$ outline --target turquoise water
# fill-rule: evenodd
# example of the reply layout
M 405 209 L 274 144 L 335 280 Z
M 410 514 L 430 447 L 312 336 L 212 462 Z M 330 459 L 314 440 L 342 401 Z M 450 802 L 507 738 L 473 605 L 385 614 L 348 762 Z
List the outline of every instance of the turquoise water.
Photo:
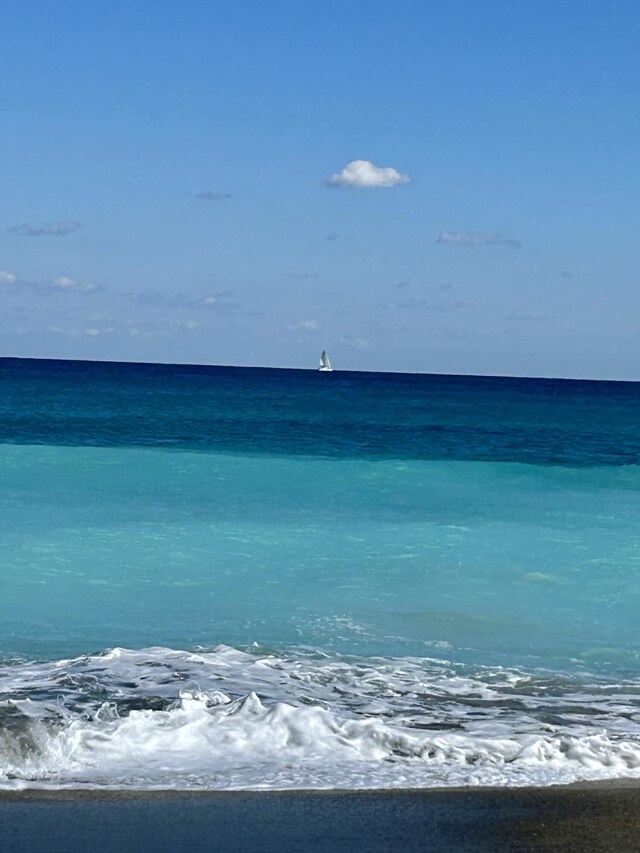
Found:
M 0 698 L 8 703 L 0 714 L 0 776 L 9 784 L 107 784 L 144 786 L 267 787 L 551 782 L 602 775 L 630 775 L 640 766 L 639 657 L 640 553 L 640 385 L 617 383 L 98 364 L 0 359 L 0 525 Z M 156 765 L 166 727 L 186 740 L 176 764 Z M 264 742 L 276 727 L 284 741 L 278 773 Z M 134 737 L 154 745 L 135 761 L 129 761 Z M 306 733 L 298 750 L 288 754 L 293 731 Z M 424 731 L 440 731 L 438 744 L 424 740 Z
M 640 602 L 640 473 L 636 467 L 566 468 L 508 463 L 330 459 L 186 452 L 132 448 L 81 448 L 4 445 L 0 450 L 3 479 L 3 595 L 0 604 L 0 645 L 6 653 L 41 657 L 68 656 L 111 646 L 245 644 L 274 646 L 298 644 L 380 655 L 421 654 L 429 644 L 447 642 L 458 650 L 458 658 L 514 664 L 533 654 L 554 665 L 571 666 L 575 659 L 635 667 L 638 644 L 637 619 Z

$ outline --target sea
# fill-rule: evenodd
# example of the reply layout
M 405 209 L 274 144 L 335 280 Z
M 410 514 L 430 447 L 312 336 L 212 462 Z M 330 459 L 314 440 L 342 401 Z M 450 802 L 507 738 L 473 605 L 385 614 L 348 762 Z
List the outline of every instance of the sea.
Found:
M 545 785 L 591 779 L 640 776 L 640 383 L 34 360 L 0 359 L 0 788 L 237 789 L 396 788 Z

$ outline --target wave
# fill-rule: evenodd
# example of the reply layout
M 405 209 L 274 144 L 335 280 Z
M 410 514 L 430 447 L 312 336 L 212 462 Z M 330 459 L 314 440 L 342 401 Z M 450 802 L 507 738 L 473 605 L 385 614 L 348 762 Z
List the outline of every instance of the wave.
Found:
M 279 655 L 256 648 L 245 652 L 221 645 L 212 650 L 178 651 L 159 647 L 139 650 L 114 649 L 101 654 L 51 662 L 6 662 L 0 666 L 0 787 L 88 787 L 238 789 L 421 787 L 472 785 L 530 785 L 640 775 L 640 681 L 612 684 L 601 678 L 459 665 L 437 659 L 381 659 L 337 658 L 304 649 Z

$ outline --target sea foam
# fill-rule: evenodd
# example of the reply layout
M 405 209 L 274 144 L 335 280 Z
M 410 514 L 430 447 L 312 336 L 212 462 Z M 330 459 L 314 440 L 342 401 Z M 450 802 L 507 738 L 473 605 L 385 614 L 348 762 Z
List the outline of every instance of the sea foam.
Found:
M 614 689 L 594 678 L 590 683 L 501 669 L 458 667 L 443 661 L 411 659 L 372 660 L 336 659 L 301 653 L 284 657 L 220 647 L 209 651 L 185 652 L 161 648 L 138 650 L 115 649 L 103 654 L 50 663 L 8 664 L 0 668 L 0 786 L 174 788 L 178 789 L 423 787 L 473 785 L 527 785 L 640 775 L 640 685 L 631 681 Z

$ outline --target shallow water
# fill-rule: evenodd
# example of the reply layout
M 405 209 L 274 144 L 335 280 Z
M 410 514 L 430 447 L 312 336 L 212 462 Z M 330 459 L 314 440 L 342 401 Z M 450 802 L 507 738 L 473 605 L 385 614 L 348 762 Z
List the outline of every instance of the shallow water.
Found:
M 0 655 L 0 785 L 108 785 L 146 787 L 346 787 L 545 783 L 640 773 L 640 635 L 640 388 L 637 384 L 52 362 L 0 360 Z

